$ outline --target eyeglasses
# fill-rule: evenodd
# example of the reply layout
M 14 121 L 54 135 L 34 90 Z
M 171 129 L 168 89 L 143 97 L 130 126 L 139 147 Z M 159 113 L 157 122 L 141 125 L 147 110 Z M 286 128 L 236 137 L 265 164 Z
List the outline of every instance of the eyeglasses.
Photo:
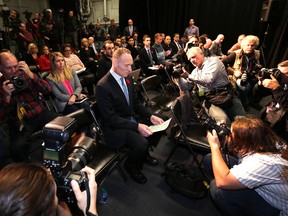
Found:
M 72 50 L 68 49 L 70 50 L 63 50 L 66 52 L 70 52 Z
M 13 65 L 15 66 L 8 66 L 10 67 L 2 66 L 3 70 L 4 69 L 8 71 L 15 70 L 19 69 L 18 68 L 18 65 Z

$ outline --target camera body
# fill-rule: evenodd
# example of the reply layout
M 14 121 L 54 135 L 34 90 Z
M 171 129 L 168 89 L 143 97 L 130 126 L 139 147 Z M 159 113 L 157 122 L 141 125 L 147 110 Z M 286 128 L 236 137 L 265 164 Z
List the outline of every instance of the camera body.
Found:
M 10 81 L 10 82 L 8 83 L 13 84 L 14 88 L 15 88 L 14 92 L 18 92 L 23 90 L 27 88 L 28 86 L 28 85 L 25 79 L 22 75 L 18 75 L 20 76 L 13 76 Z
M 59 116 L 44 126 L 42 134 L 44 141 L 42 145 L 43 159 L 43 165 L 48 168 L 49 168 L 54 178 L 57 185 L 57 195 L 59 200 L 63 200 L 68 203 L 75 203 L 75 197 L 70 184 L 73 179 L 77 181 L 84 191 L 85 187 L 82 185 L 88 180 L 84 173 L 79 172 L 85 165 L 89 163 L 96 149 L 96 143 L 91 137 L 81 137 L 71 138 L 77 127 L 76 119 L 64 116 Z
M 279 83 L 281 82 L 281 71 L 279 69 L 275 68 L 268 69 L 264 68 L 262 68 L 260 72 L 258 74 L 258 78 L 261 82 L 262 81 L 265 79 L 271 79 L 270 75 L 272 75 L 276 78 Z

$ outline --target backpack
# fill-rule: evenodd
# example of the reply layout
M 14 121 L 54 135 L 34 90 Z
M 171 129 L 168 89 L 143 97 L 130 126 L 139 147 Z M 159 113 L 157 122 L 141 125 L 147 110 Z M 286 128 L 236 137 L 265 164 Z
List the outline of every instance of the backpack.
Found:
M 186 165 L 171 161 L 166 166 L 165 171 L 163 175 L 165 176 L 166 182 L 174 191 L 188 198 L 195 199 L 199 199 L 205 197 L 207 193 L 209 186 L 208 180 L 202 175 L 197 167 L 191 166 Z

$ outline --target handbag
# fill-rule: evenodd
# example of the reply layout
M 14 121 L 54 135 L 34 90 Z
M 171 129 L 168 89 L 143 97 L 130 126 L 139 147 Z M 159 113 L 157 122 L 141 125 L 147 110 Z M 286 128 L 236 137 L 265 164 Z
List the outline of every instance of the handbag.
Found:
M 206 94 L 204 94 L 206 101 L 207 101 L 212 104 L 221 108 L 225 108 L 231 106 L 233 101 L 232 102 L 233 96 L 233 89 L 231 86 L 231 84 L 229 84 L 223 87 L 217 88 L 215 88 L 210 90 L 204 93 Z

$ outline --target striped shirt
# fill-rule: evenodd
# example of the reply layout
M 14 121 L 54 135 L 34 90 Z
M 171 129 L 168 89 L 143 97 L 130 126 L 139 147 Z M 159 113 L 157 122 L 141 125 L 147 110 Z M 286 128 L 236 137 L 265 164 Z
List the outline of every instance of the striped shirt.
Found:
M 231 174 L 237 178 L 242 184 L 251 189 L 254 189 L 264 200 L 277 209 L 281 210 L 280 216 L 288 215 L 288 161 L 282 158 L 280 154 L 264 154 L 256 153 L 247 156 L 243 158 L 241 163 L 232 167 L 230 170 Z

